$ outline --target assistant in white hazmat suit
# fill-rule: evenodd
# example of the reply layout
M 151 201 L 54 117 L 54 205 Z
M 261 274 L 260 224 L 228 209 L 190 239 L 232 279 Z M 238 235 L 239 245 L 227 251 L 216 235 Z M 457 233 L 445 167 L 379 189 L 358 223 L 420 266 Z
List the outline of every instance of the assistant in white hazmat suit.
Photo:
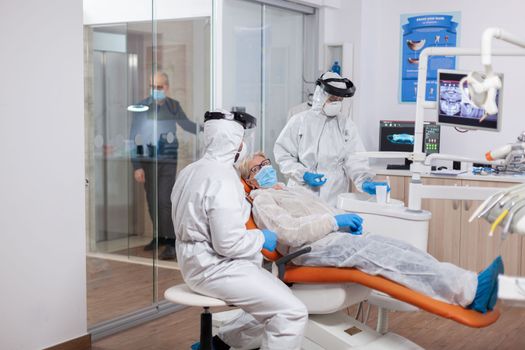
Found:
M 362 221 L 355 221 L 355 214 L 345 214 L 331 207 L 310 192 L 301 187 L 288 187 L 277 184 L 277 178 L 271 175 L 261 176 L 260 173 L 273 175 L 274 171 L 263 153 L 256 153 L 253 157 L 249 157 L 242 161 L 239 167 L 242 176 L 253 190 L 251 192 L 253 217 L 258 227 L 269 229 L 277 233 L 279 244 L 278 249 L 284 255 L 302 248 L 306 245 L 312 247 L 312 251 L 292 260 L 296 265 L 318 266 L 354 267 L 368 274 L 381 275 L 391 280 L 439 300 L 460 305 L 464 307 L 471 306 L 477 311 L 485 312 L 495 306 L 497 294 L 497 275 L 502 272 L 501 259 L 496 259 L 495 263 L 478 276 L 474 272 L 468 271 L 449 263 L 440 262 L 429 254 L 404 242 L 378 235 L 360 235 L 361 230 L 357 227 L 351 227 L 352 221 L 345 220 L 348 215 L 359 227 Z M 350 232 L 342 232 L 347 225 L 351 228 Z
M 176 237 L 176 250 L 183 279 L 191 289 L 199 293 L 221 299 L 244 310 L 240 316 L 220 329 L 218 336 L 223 342 L 232 347 L 247 349 L 259 346 L 263 349 L 299 349 L 301 344 L 308 316 L 306 308 L 302 302 L 294 296 L 288 287 L 269 272 L 261 267 L 262 257 L 261 250 L 266 239 L 261 230 L 246 230 L 245 225 L 251 209 L 246 204 L 243 187 L 233 165 L 243 139 L 243 126 L 225 112 L 225 119 L 205 120 L 204 127 L 205 151 L 202 158 L 183 169 L 178 176 L 171 195 L 173 220 Z
M 353 96 L 356 89 L 350 80 L 341 78 L 337 73 L 327 72 L 318 79 L 311 108 L 295 115 L 289 120 L 277 139 L 274 148 L 274 156 L 281 172 L 288 180 L 288 186 L 300 185 L 309 189 L 331 205 L 335 206 L 337 202 L 337 195 L 350 191 L 350 180 L 354 183 L 358 190 L 375 194 L 375 182 L 371 181 L 375 175 L 371 170 L 367 158 L 362 156 L 357 156 L 355 152 L 364 152 L 365 148 L 358 134 L 356 126 L 346 113 L 342 113 L 342 99 Z

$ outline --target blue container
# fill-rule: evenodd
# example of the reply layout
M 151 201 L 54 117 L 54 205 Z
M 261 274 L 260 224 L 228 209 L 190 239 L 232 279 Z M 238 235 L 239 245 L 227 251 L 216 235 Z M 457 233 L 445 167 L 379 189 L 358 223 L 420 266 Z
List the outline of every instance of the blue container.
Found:
M 334 63 L 331 68 L 331 71 L 340 75 L 341 75 L 341 66 L 340 66 L 338 61 L 334 61 Z

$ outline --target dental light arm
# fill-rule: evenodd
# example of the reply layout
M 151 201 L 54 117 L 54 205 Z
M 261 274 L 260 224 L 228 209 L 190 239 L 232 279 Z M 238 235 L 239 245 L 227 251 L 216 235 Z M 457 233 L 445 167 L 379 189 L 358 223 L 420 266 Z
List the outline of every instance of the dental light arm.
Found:
M 356 155 L 360 156 L 364 156 L 370 158 L 379 158 L 388 159 L 401 158 L 405 158 L 412 159 L 413 157 L 413 153 L 411 152 L 392 152 L 384 151 L 382 152 L 356 152 Z
M 504 160 L 489 161 L 485 159 L 477 159 L 448 154 L 441 154 L 435 153 L 428 156 L 425 161 L 424 164 L 428 166 L 431 166 L 435 160 L 448 160 L 465 162 L 478 163 L 496 165 L 504 165 Z
M 481 50 L 481 60 L 485 70 L 484 74 L 477 72 L 470 73 L 460 84 L 462 87 L 465 80 L 468 84 L 468 88 L 471 100 L 476 107 L 485 109 L 485 114 L 480 120 L 481 123 L 488 115 L 495 115 L 498 111 L 498 107 L 496 103 L 497 94 L 498 90 L 502 88 L 502 83 L 500 78 L 493 72 L 492 63 L 492 59 L 493 53 L 492 46 L 494 39 L 499 39 L 523 48 L 525 48 L 525 40 L 500 28 L 487 28 L 482 35 Z
M 491 27 L 485 30 L 482 35 L 481 50 L 481 59 L 482 63 L 485 67 L 485 71 L 487 74 L 492 73 L 492 60 L 493 52 L 492 47 L 493 39 L 499 39 L 523 48 L 525 48 L 525 40 L 519 37 L 500 28 Z

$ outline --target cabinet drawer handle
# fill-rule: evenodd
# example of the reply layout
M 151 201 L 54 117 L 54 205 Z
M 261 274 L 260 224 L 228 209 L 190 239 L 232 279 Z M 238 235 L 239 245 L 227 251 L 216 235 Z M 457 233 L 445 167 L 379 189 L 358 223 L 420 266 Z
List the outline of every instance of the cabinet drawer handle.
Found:
M 459 208 L 459 200 L 453 200 L 452 206 L 453 204 L 453 210 L 458 210 Z
M 465 200 L 463 201 L 464 205 L 464 209 L 465 211 L 469 211 L 471 207 L 472 203 L 473 202 L 469 200 Z

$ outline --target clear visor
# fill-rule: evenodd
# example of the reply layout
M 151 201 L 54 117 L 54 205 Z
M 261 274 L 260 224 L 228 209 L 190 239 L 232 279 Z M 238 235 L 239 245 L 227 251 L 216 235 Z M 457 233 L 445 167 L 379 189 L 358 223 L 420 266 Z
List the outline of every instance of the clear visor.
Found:
M 243 148 L 242 155 L 246 156 L 253 155 L 253 154 L 256 150 L 255 149 L 255 145 L 256 135 L 255 128 L 251 128 L 253 129 L 246 129 L 244 133 L 243 140 Z

